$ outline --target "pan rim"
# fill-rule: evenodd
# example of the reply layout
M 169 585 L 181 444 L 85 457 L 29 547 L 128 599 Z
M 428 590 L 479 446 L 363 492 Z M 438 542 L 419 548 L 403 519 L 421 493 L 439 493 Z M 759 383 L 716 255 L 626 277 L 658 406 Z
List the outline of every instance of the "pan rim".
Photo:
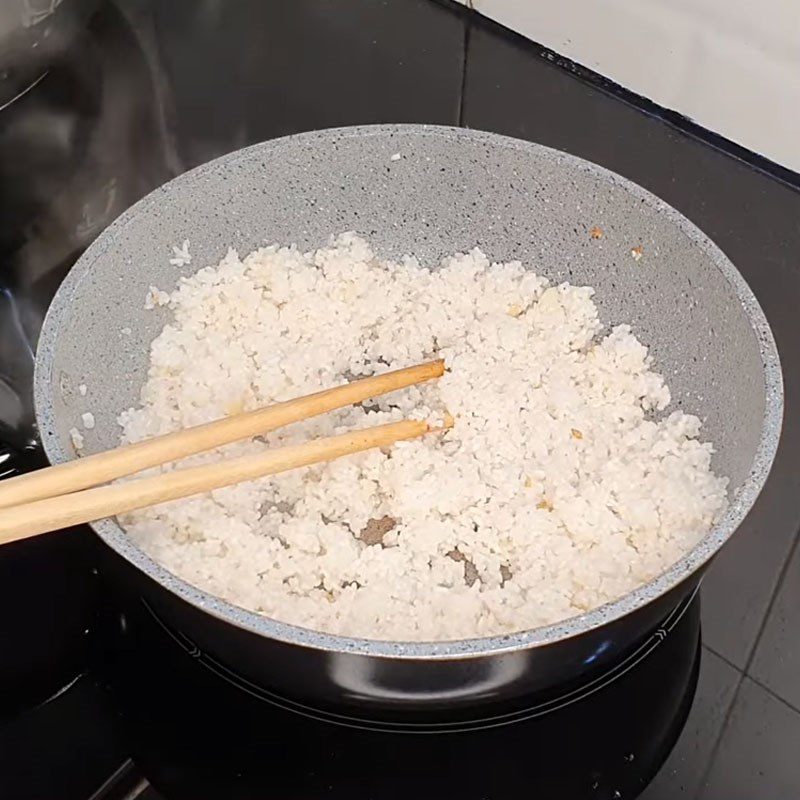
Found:
M 767 318 L 748 284 L 722 250 L 683 214 L 641 186 L 597 164 L 547 146 L 494 133 L 440 125 L 394 124 L 334 128 L 291 135 L 263 142 L 221 156 L 180 175 L 151 192 L 120 215 L 79 258 L 55 294 L 45 318 L 38 343 L 34 377 L 34 405 L 43 448 L 52 464 L 71 460 L 55 433 L 52 366 L 62 309 L 69 307 L 75 289 L 130 221 L 159 203 L 176 184 L 188 185 L 256 153 L 273 150 L 298 141 L 310 146 L 346 138 L 390 135 L 435 136 L 481 142 L 493 147 L 527 151 L 562 165 L 590 174 L 627 192 L 661 214 L 702 250 L 727 281 L 741 304 L 759 344 L 765 388 L 765 409 L 758 446 L 749 473 L 719 521 L 689 552 L 659 576 L 618 599 L 561 622 L 505 635 L 435 642 L 375 640 L 324 633 L 278 621 L 237 606 L 192 585 L 167 570 L 137 547 L 114 520 L 103 520 L 90 525 L 100 538 L 126 561 L 189 604 L 221 620 L 255 634 L 286 643 L 337 653 L 401 659 L 461 659 L 539 647 L 565 640 L 620 619 L 664 595 L 702 567 L 734 533 L 753 506 L 770 473 L 780 439 L 784 408 L 783 379 L 777 347 Z

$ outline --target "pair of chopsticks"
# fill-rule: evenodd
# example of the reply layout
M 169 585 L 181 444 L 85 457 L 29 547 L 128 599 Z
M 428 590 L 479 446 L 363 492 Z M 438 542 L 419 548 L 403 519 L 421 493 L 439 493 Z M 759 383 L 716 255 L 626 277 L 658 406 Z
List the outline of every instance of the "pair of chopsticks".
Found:
M 421 436 L 433 430 L 425 421 L 405 420 L 206 465 L 184 469 L 113 485 L 102 485 L 119 478 L 256 435 L 262 435 L 277 428 L 442 376 L 445 364 L 439 360 L 355 381 L 335 388 L 81 458 L 0 482 L 0 544 L 92 521 L 308 465 Z

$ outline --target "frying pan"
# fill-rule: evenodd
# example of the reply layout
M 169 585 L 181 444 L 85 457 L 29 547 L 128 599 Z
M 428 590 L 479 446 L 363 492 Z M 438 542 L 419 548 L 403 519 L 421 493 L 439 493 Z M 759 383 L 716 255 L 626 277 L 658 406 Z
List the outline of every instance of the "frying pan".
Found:
M 620 176 L 562 152 L 488 133 L 431 126 L 401 125 L 336 129 L 293 136 L 249 147 L 195 169 L 160 188 L 123 214 L 78 261 L 54 298 L 40 337 L 35 374 L 36 411 L 44 447 L 53 464 L 74 457 L 68 432 L 90 407 L 98 424 L 85 440 L 89 453 L 118 443 L 117 413 L 135 404 L 147 371 L 149 344 L 167 321 L 167 311 L 145 312 L 143 300 L 151 284 L 165 289 L 200 266 L 217 263 L 231 245 L 243 254 L 266 242 L 295 243 L 302 248 L 320 247 L 335 233 L 353 229 L 368 237 L 382 258 L 412 253 L 428 263 L 478 245 L 494 260 L 520 259 L 553 280 L 592 285 L 605 324 L 630 323 L 667 379 L 677 406 L 704 419 L 704 436 L 715 443 L 714 470 L 730 477 L 729 507 L 713 529 L 677 563 L 648 584 L 604 606 L 561 623 L 511 635 L 432 643 L 389 642 L 333 636 L 289 625 L 244 610 L 183 582 L 144 554 L 112 518 L 94 524 L 116 582 L 136 594 L 167 629 L 210 668 L 301 708 L 325 708 L 346 719 L 420 718 L 425 714 L 487 715 L 493 709 L 582 680 L 634 650 L 698 584 L 708 562 L 743 520 L 765 482 L 778 443 L 782 414 L 782 378 L 775 343 L 763 312 L 740 274 L 714 244 L 675 209 Z M 193 264 L 180 269 L 167 264 L 173 244 L 190 239 Z M 605 232 L 601 241 L 588 234 L 595 225 Z M 76 390 L 81 383 L 90 387 L 85 399 Z

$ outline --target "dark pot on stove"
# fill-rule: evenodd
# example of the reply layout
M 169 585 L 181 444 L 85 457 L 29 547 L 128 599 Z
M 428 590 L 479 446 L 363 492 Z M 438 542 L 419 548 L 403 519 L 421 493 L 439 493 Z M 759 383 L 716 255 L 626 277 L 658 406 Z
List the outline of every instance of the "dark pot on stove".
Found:
M 427 126 L 381 126 L 317 132 L 268 142 L 228 156 L 183 175 L 131 208 L 94 243 L 73 269 L 53 301 L 40 338 L 35 379 L 37 415 L 46 453 L 55 464 L 73 457 L 69 433 L 90 406 L 98 425 L 86 441 L 90 452 L 116 445 L 118 411 L 135 404 L 147 367 L 148 345 L 167 319 L 142 309 L 148 287 L 173 285 L 180 271 L 166 263 L 172 245 L 189 236 L 196 263 L 215 263 L 231 245 L 246 253 L 268 239 L 297 243 L 302 249 L 321 245 L 333 231 L 367 230 L 378 253 L 393 258 L 410 251 L 428 262 L 479 243 L 491 259 L 531 262 L 550 278 L 594 285 L 603 318 L 630 321 L 649 347 L 679 406 L 704 418 L 705 434 L 716 444 L 715 469 L 730 478 L 730 504 L 708 534 L 678 562 L 644 586 L 604 606 L 558 624 L 504 636 L 435 643 L 386 642 L 329 635 L 281 623 L 237 607 L 184 582 L 144 554 L 113 519 L 92 525 L 105 544 L 114 581 L 136 593 L 182 644 L 210 668 L 296 706 L 333 709 L 349 717 L 478 714 L 569 683 L 614 662 L 645 638 L 698 583 L 708 562 L 744 519 L 766 480 L 777 447 L 782 417 L 782 380 L 775 344 L 763 312 L 739 273 L 722 252 L 678 212 L 639 187 L 595 165 L 537 145 L 479 132 Z M 605 220 L 607 255 L 600 261 L 589 236 L 576 234 L 595 220 Z M 630 256 L 631 243 L 647 242 L 647 273 Z M 403 153 L 403 169 L 386 169 L 395 152 Z M 91 387 L 85 403 L 74 389 L 83 382 Z

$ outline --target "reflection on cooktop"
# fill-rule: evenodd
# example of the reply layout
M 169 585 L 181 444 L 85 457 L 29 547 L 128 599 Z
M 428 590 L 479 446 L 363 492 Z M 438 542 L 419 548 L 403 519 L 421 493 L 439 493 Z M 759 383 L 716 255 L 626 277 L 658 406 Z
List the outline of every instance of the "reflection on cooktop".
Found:
M 41 322 L 55 290 L 78 255 L 125 208 L 180 170 L 165 122 L 168 100 L 155 59 L 156 48 L 147 41 L 147 30 L 133 26 L 117 7 L 107 3 L 64 55 L 33 88 L 0 110 L 0 337 L 0 474 L 8 475 L 43 465 L 43 456 L 36 445 L 31 396 L 33 355 Z M 0 678 L 15 689 L 0 696 L 0 715 L 39 701 L 74 677 L 82 662 L 87 630 L 91 627 L 92 601 L 88 584 L 90 532 L 76 531 L 5 546 L 0 564 L 0 604 L 16 612 L 0 618 L 0 642 L 14 642 L 14 646 L 0 647 Z
M 41 319 L 52 295 L 79 253 L 125 208 L 181 170 L 165 124 L 168 102 L 159 71 L 153 64 L 153 50 L 116 7 L 109 5 L 97 16 L 60 61 L 52 66 L 42 80 L 22 97 L 0 111 L 0 209 L 4 222 L 0 236 L 0 285 L 14 292 L 30 337 L 35 341 Z

